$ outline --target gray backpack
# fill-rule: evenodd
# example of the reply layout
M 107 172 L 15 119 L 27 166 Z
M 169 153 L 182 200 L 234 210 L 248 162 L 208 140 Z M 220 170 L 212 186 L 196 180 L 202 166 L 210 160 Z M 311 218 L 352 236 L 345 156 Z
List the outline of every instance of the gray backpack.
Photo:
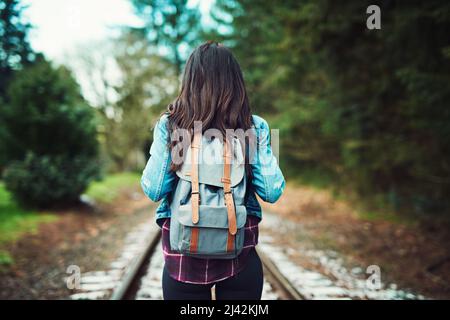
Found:
M 211 140 L 203 137 L 201 133 L 196 133 L 184 160 L 182 167 L 177 173 L 179 180 L 171 202 L 170 246 L 172 250 L 187 255 L 203 258 L 210 258 L 229 259 L 237 257 L 242 249 L 244 241 L 244 226 L 246 222 L 247 214 L 245 203 L 246 184 L 245 167 L 241 145 L 239 139 L 233 138 L 231 143 L 223 143 L 218 139 Z

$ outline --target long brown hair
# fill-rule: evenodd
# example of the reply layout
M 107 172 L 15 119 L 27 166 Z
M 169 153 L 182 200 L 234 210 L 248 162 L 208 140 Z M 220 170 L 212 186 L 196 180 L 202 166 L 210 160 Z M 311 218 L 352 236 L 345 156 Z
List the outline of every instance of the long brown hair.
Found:
M 209 41 L 197 47 L 191 54 L 186 64 L 182 81 L 181 90 L 177 98 L 168 106 L 169 118 L 169 131 L 172 132 L 177 129 L 185 129 L 193 133 L 194 121 L 202 121 L 202 131 L 212 128 L 220 130 L 225 138 L 226 129 L 241 129 L 245 131 L 251 128 L 252 123 L 250 107 L 242 72 L 239 64 L 229 49 L 221 44 L 213 41 Z M 182 163 L 172 163 L 171 168 L 174 172 L 181 167 Z M 172 142 L 171 149 L 176 145 Z

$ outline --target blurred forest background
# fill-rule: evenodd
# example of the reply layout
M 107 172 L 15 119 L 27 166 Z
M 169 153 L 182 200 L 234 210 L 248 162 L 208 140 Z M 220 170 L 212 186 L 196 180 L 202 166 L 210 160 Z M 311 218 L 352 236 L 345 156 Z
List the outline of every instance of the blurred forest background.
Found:
M 450 293 L 450 254 L 448 246 L 450 210 L 450 2 L 443 0 L 394 0 L 376 1 L 288 0 L 282 1 L 226 0 L 208 1 L 208 13 L 200 9 L 202 1 L 174 0 L 127 0 L 140 24 L 133 25 L 119 24 L 112 27 L 110 37 L 80 45 L 60 62 L 33 48 L 29 37 L 36 27 L 27 19 L 28 1 L 0 0 L 0 266 L 12 266 L 9 274 L 0 276 L 0 297 L 60 297 L 68 294 L 63 282 L 54 280 L 72 260 L 90 270 L 100 269 L 119 247 L 118 242 L 138 218 L 123 213 L 135 209 L 139 193 L 139 179 L 149 154 L 153 125 L 178 93 L 184 65 L 191 51 L 206 40 L 216 40 L 231 48 L 242 67 L 253 113 L 266 117 L 272 129 L 280 129 L 280 165 L 289 184 L 281 201 L 269 209 L 300 223 L 305 233 L 290 237 L 339 249 L 347 255 L 361 256 L 365 265 L 377 261 L 403 283 L 422 289 L 431 295 L 448 297 Z M 377 4 L 381 10 L 381 29 L 369 30 L 366 25 L 368 5 Z M 104 215 L 84 215 L 79 203 L 99 204 Z M 33 240 L 22 239 L 27 232 L 35 232 L 41 222 L 53 222 Z M 91 246 L 70 250 L 75 243 L 88 238 L 94 239 Z M 17 281 L 17 274 L 26 275 L 32 289 L 25 293 L 27 286 Z M 110 247 L 100 246 L 97 237 L 103 237 Z M 358 218 L 351 215 L 353 209 L 365 213 Z M 44 255 L 54 251 L 54 263 Z M 347 203 L 346 209 L 335 204 L 342 200 Z
M 142 169 L 151 143 L 150 127 L 177 93 L 184 64 L 190 51 L 205 40 L 213 39 L 222 42 L 233 50 L 243 70 L 254 113 L 264 116 L 281 134 L 281 165 L 288 179 L 345 190 L 375 209 L 387 208 L 423 214 L 447 215 L 450 204 L 448 193 L 450 181 L 450 45 L 449 40 L 450 4 L 446 1 L 378 1 L 382 14 L 382 30 L 366 29 L 366 9 L 373 1 L 288 1 L 216 0 L 211 9 L 212 26 L 203 26 L 199 11 L 184 0 L 166 1 L 132 0 L 135 11 L 144 23 L 141 28 L 121 26 L 119 36 L 81 48 L 68 65 L 55 65 L 38 52 L 32 52 L 27 33 L 34 27 L 21 17 L 26 7 L 17 0 L 1 0 L 0 33 L 0 166 L 6 186 L 24 204 L 43 206 L 75 200 L 100 173 Z

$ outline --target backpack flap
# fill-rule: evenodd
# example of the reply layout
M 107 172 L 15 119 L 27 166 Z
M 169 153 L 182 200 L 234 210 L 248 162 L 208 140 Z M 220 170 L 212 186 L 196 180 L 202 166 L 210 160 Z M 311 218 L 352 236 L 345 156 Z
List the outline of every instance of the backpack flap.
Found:
M 223 145 L 218 139 L 210 140 L 204 137 L 203 136 L 199 156 L 198 173 L 199 183 L 220 187 L 224 186 L 222 180 L 224 160 L 223 162 Z M 233 160 L 231 166 L 231 186 L 234 187 L 242 181 L 245 173 L 245 168 L 244 159 L 241 146 L 239 139 L 234 138 L 234 143 Z M 186 181 L 191 181 L 190 170 L 191 172 L 191 148 L 187 148 L 183 164 L 180 170 L 176 172 L 177 176 Z
M 236 257 L 242 251 L 244 240 L 244 228 L 246 221 L 246 207 L 242 205 L 236 206 L 236 217 L 238 232 L 233 237 L 228 230 L 228 226 L 227 207 L 221 206 L 199 205 L 199 221 L 195 225 L 192 221 L 192 212 L 190 204 L 180 206 L 175 219 L 170 227 L 170 241 L 172 250 L 176 251 L 199 258 L 208 258 L 231 259 Z M 230 238 L 233 243 L 232 249 L 228 250 Z

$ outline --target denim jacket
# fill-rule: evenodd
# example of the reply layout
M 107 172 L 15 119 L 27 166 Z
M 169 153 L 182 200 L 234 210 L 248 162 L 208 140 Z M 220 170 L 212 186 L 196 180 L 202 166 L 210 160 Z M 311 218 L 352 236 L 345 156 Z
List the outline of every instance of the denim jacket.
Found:
M 281 195 L 285 187 L 285 180 L 270 146 L 270 131 L 267 122 L 259 116 L 252 115 L 253 127 L 257 141 L 257 147 L 252 160 L 250 161 L 252 172 L 251 183 L 247 183 L 246 202 L 247 213 L 262 219 L 262 211 L 257 199 L 255 193 L 264 201 L 272 203 L 276 202 Z M 164 114 L 158 121 L 154 129 L 153 138 L 153 142 L 150 149 L 150 157 L 143 171 L 141 179 L 141 185 L 144 192 L 151 200 L 156 202 L 162 200 L 156 211 L 156 221 L 161 226 L 162 218 L 167 218 L 171 216 L 170 207 L 170 201 L 171 193 L 175 190 L 178 177 L 174 172 L 170 171 L 171 155 L 169 144 L 168 115 Z

